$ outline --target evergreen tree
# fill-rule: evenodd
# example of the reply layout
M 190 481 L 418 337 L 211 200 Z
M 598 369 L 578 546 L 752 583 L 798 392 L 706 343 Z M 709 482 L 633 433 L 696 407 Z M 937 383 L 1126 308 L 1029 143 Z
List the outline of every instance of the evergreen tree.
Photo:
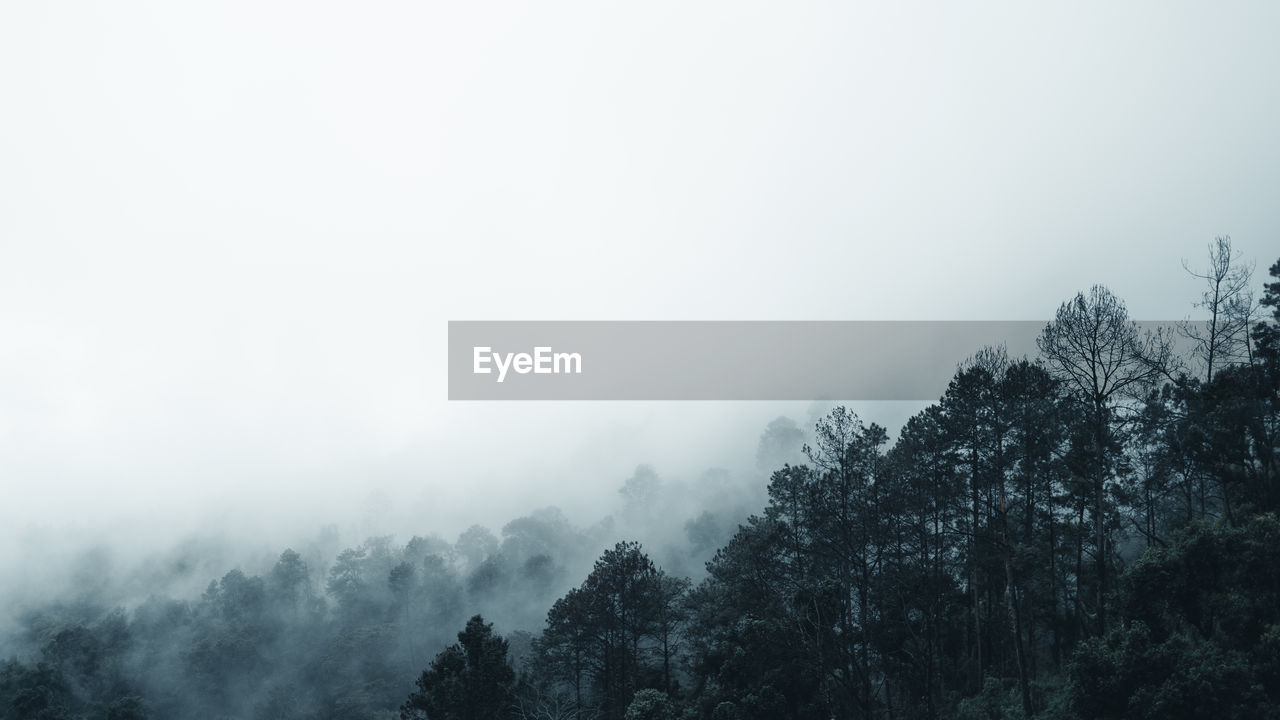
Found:
M 458 633 L 458 642 L 439 654 L 417 680 L 417 689 L 400 708 L 400 716 L 405 720 L 493 720 L 514 715 L 515 672 L 507 662 L 508 642 L 493 633 L 492 627 L 477 614 L 469 620 L 464 630 Z

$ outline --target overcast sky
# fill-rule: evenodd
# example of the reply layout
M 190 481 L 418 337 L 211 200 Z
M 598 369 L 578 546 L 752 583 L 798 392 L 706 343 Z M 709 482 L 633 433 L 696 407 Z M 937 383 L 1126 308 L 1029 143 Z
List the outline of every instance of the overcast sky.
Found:
M 1179 261 L 1199 262 L 1214 235 L 1229 234 L 1262 273 L 1280 253 L 1280 3 L 1247 3 L 760 3 L 126 2 L 10 2 L 0 5 L 0 515 L 4 538 L 95 531 L 125 543 L 166 518 L 240 528 L 331 522 L 383 507 L 420 516 L 423 530 L 502 520 L 547 503 L 582 511 L 610 498 L 638 461 L 678 475 L 714 465 L 750 467 L 759 430 L 781 411 L 807 422 L 805 403 L 451 404 L 445 398 L 444 340 L 449 319 L 1047 319 L 1062 300 L 1097 281 L 1111 286 L 1138 319 L 1183 318 L 1197 291 Z M 887 407 L 882 421 L 900 421 L 911 408 Z

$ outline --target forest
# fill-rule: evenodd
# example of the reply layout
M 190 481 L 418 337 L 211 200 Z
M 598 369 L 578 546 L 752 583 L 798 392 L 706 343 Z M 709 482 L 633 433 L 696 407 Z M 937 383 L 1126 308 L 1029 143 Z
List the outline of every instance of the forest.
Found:
M 268 568 L 222 568 L 200 595 L 153 592 L 141 603 L 117 604 L 88 591 L 25 609 L 0 662 L 0 717 L 8 719 L 163 720 L 475 720 L 1102 719 L 1280 719 L 1280 466 L 1280 260 L 1259 283 L 1225 237 L 1211 245 L 1206 264 L 1188 266 L 1203 290 L 1186 311 L 1208 319 L 1167 332 L 1143 329 L 1109 288 L 1096 285 L 1063 302 L 1043 329 L 1037 357 L 1011 357 L 1002 347 L 985 347 L 960 364 L 941 398 L 914 416 L 895 435 L 837 406 L 807 429 L 780 417 L 760 439 L 761 485 L 748 489 L 716 472 L 677 487 L 643 466 L 620 489 L 624 513 L 587 528 L 574 527 L 556 508 L 539 509 L 494 531 L 476 525 L 452 542 L 427 533 L 402 542 L 378 536 L 344 549 L 317 544 L 281 551 Z

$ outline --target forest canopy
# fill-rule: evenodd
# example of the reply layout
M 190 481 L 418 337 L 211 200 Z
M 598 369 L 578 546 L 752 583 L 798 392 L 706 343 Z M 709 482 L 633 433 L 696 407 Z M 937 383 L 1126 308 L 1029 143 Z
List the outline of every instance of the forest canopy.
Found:
M 942 397 L 910 419 L 896 435 L 838 406 L 806 431 L 785 418 L 769 425 L 757 459 L 769 472 L 767 484 L 747 492 L 714 473 L 702 479 L 695 504 L 673 493 L 647 465 L 622 484 L 626 518 L 582 529 L 551 507 L 511 521 L 497 533 L 476 525 L 452 542 L 427 534 L 401 544 L 382 536 L 332 554 L 287 549 L 262 573 L 230 568 L 193 599 L 157 594 L 130 608 L 105 605 L 88 594 L 24 610 L 22 629 L 0 668 L 0 719 L 457 719 L 746 720 L 821 718 L 911 719 L 1280 718 L 1280 482 L 1275 443 L 1280 425 L 1280 260 L 1254 302 L 1252 278 L 1224 237 L 1211 246 L 1208 268 L 1190 268 L 1205 290 L 1195 303 L 1209 319 L 1175 337 L 1142 331 L 1110 289 L 1097 285 L 1066 300 L 1043 329 L 1037 357 L 1011 357 L 1000 347 L 981 349 L 960 365 Z M 675 517 L 679 533 L 645 543 L 618 534 Z

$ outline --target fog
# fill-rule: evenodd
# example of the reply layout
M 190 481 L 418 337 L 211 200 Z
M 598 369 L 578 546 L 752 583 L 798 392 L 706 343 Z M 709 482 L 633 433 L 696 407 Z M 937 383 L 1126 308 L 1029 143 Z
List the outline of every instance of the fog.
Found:
M 448 319 L 1047 320 L 1061 302 L 1096 282 L 1112 288 L 1138 320 L 1191 317 L 1198 287 L 1178 261 L 1200 262 L 1212 237 L 1229 233 L 1246 257 L 1270 264 L 1280 223 L 1280 88 L 1264 70 L 1280 66 L 1275 3 L 987 4 L 962 9 L 923 4 L 651 3 L 630 7 L 578 3 L 454 6 L 426 3 L 69 3 L 9 3 L 0 16 L 0 326 L 0 580 L 9 608 L 106 583 L 121 603 L 146 599 L 150 566 L 183 554 L 203 563 L 167 592 L 190 597 L 234 567 L 266 569 L 284 547 L 301 548 L 332 526 L 338 550 L 377 536 L 437 535 L 450 542 L 474 523 L 493 529 L 540 508 L 555 507 L 582 530 L 626 511 L 618 489 L 646 463 L 666 482 L 694 487 L 719 468 L 758 502 L 767 472 L 755 464 L 761 432 L 780 415 L 807 429 L 829 407 L 806 403 L 451 403 L 446 399 L 445 340 Z M 921 403 L 860 403 L 855 410 L 895 432 Z

